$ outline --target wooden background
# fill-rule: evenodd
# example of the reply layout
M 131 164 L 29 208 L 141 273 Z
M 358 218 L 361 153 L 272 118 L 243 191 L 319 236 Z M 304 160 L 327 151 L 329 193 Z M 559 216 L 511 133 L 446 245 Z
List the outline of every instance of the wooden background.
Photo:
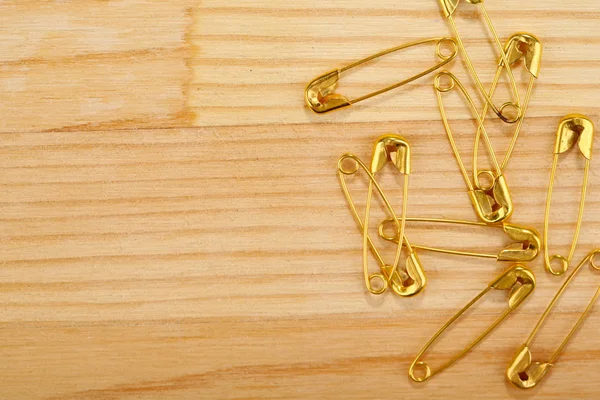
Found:
M 416 39 L 450 34 L 435 1 L 359 0 L 171 0 L 60 1 L 0 0 L 0 399 L 242 399 L 527 398 L 599 398 L 599 313 L 594 310 L 541 387 L 525 393 L 510 386 L 502 375 L 518 346 L 523 342 L 563 279 L 548 276 L 539 259 L 530 265 L 539 280 L 533 296 L 470 355 L 424 385 L 411 384 L 406 373 L 411 360 L 431 335 L 452 315 L 508 266 L 495 262 L 421 253 L 430 280 L 425 292 L 411 299 L 366 294 L 361 275 L 361 240 L 339 188 L 334 168 L 340 155 L 349 150 L 368 160 L 374 140 L 383 133 L 401 133 L 412 143 L 414 151 L 409 210 L 411 215 L 475 219 L 440 121 L 430 77 L 380 97 L 328 115 L 314 115 L 303 104 L 303 87 L 315 76 L 382 49 Z M 543 67 L 521 138 L 506 173 L 516 206 L 513 222 L 541 229 L 552 149 L 559 117 L 571 112 L 586 113 L 600 125 L 600 2 L 583 0 L 574 4 L 560 0 L 489 0 L 486 7 L 502 39 L 519 30 L 537 34 L 545 46 Z M 583 162 L 572 153 L 561 164 L 552 215 L 552 249 L 565 252 L 573 233 Z M 395 81 L 435 62 L 431 49 L 418 49 L 385 59 L 343 81 L 344 93 L 361 93 Z M 534 345 L 538 357 L 551 355 L 598 286 L 592 273 L 586 270 L 558 307 Z M 504 295 L 490 295 L 425 358 L 430 364 L 440 363 L 493 320 L 506 305 Z M 464 3 L 456 20 L 486 87 L 494 74 L 496 53 L 475 6 Z M 410 227 L 412 242 L 497 251 L 505 241 L 497 231 Z M 600 175 L 593 160 L 586 214 L 576 261 L 598 245 Z M 470 113 L 458 99 L 448 98 L 448 109 L 467 164 L 470 158 L 474 128 Z M 503 157 L 512 129 L 490 120 L 488 128 L 499 157 Z M 460 58 L 448 66 L 473 89 Z M 390 173 L 382 177 L 394 199 L 401 193 Z M 521 69 L 517 74 L 523 92 L 528 76 Z M 362 202 L 361 180 L 351 186 Z

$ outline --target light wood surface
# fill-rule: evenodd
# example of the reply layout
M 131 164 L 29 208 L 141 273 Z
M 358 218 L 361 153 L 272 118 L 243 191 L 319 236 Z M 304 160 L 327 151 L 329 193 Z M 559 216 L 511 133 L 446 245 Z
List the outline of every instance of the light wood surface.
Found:
M 600 397 L 598 312 L 594 310 L 541 387 L 526 393 L 508 385 L 503 372 L 518 346 L 523 343 L 563 279 L 548 276 L 539 259 L 531 264 L 539 283 L 530 299 L 467 357 L 423 386 L 410 383 L 406 369 L 418 351 L 438 328 L 508 266 L 495 262 L 421 253 L 430 281 L 425 291 L 414 299 L 367 295 L 361 276 L 361 239 L 339 188 L 334 166 L 341 154 L 350 151 L 368 160 L 374 140 L 383 133 L 401 133 L 414 145 L 409 210 L 411 215 L 476 219 L 440 121 L 430 77 L 354 107 L 326 115 L 314 115 L 303 105 L 303 87 L 315 76 L 382 49 L 419 38 L 450 34 L 435 1 L 179 0 L 62 1 L 8 0 L 0 2 L 0 385 L 0 399 L 291 399 L 596 398 Z M 543 68 L 519 142 L 506 174 L 517 209 L 511 221 L 541 230 L 553 143 L 559 117 L 571 112 L 586 113 L 600 125 L 600 2 L 583 0 L 574 4 L 560 0 L 489 0 L 485 4 L 502 40 L 517 30 L 538 34 L 545 46 Z M 565 253 L 573 232 L 583 164 L 572 152 L 561 164 L 553 205 L 551 245 Z M 536 355 L 551 355 L 597 287 L 598 278 L 586 270 L 558 307 L 535 343 Z M 348 78 L 341 88 L 359 94 L 396 80 L 435 61 L 432 53 L 424 49 L 392 56 Z M 427 356 L 428 363 L 441 362 L 487 326 L 506 305 L 503 296 L 490 295 Z M 473 6 L 463 4 L 457 21 L 470 53 L 486 86 L 494 74 L 495 55 L 488 33 Z M 497 250 L 505 241 L 499 233 L 462 229 L 442 230 L 410 226 L 413 243 Z M 600 173 L 594 159 L 577 260 L 599 244 Z M 449 111 L 465 160 L 469 166 L 474 126 L 465 104 L 448 97 Z M 512 129 L 490 120 L 488 127 L 499 157 L 503 157 Z M 391 198 L 401 193 L 391 172 L 382 177 Z M 473 90 L 460 58 L 449 66 Z M 351 182 L 356 198 L 364 199 L 364 181 Z M 528 75 L 518 72 L 522 91 Z

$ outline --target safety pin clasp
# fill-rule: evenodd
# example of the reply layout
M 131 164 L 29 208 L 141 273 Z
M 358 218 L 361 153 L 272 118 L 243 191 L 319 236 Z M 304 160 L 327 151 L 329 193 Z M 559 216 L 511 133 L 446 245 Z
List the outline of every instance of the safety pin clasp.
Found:
M 528 262 L 534 260 L 541 250 L 541 240 L 538 233 L 535 230 L 511 224 L 504 224 L 503 227 L 504 232 L 515 242 L 507 247 L 498 254 L 498 261 Z
M 399 269 L 396 270 L 390 281 L 390 286 L 393 291 L 400 296 L 405 297 L 413 296 L 417 294 L 426 286 L 427 280 L 423 266 L 416 252 L 411 250 L 405 261 L 405 270 Z M 383 274 L 388 278 L 393 271 L 392 267 L 388 265 L 383 267 Z
M 542 50 L 543 48 L 540 40 L 532 34 L 526 33 L 517 33 L 510 37 L 505 48 L 506 58 L 510 66 L 522 58 L 526 68 L 531 74 L 533 77 L 538 78 L 541 66 L 542 58 Z M 501 57 L 499 61 L 499 66 L 503 66 L 505 61 Z
M 374 146 L 371 164 L 371 173 L 375 174 L 381 170 L 388 162 L 392 162 L 396 169 L 401 173 L 407 175 L 411 174 L 411 153 L 410 146 L 406 140 L 400 136 L 389 134 L 391 135 L 385 135 L 379 138 Z
M 484 221 L 489 224 L 493 224 L 503 221 L 511 216 L 514 210 L 513 204 L 507 184 L 504 175 L 499 175 L 494 180 L 492 188 L 488 189 L 476 188 L 468 192 L 473 206 L 477 215 Z
M 460 2 L 460 0 L 439 0 L 440 6 L 445 17 L 447 18 L 453 15 Z M 483 3 L 483 0 L 465 0 L 469 3 L 472 4 L 476 4 Z
M 537 385 L 545 376 L 552 365 L 549 363 L 532 362 L 532 354 L 530 349 L 527 345 L 523 345 L 519 350 L 507 370 L 507 377 L 512 384 L 522 389 L 528 389 Z
M 535 287 L 535 278 L 532 272 L 524 266 L 516 264 L 490 284 L 490 288 L 498 290 L 505 290 L 509 291 L 509 297 L 508 301 L 510 310 L 513 310 L 519 306 L 529 295 Z
M 337 88 L 340 77 L 340 70 L 335 70 L 321 76 L 310 82 L 305 91 L 305 98 L 306 102 L 312 110 L 318 113 L 323 113 L 347 106 L 352 104 L 348 98 L 342 95 L 334 93 L 335 89 Z
M 305 93 L 305 99 L 306 103 L 311 110 L 317 113 L 323 113 L 348 106 L 384 93 L 412 82 L 431 73 L 452 61 L 458 53 L 458 46 L 456 41 L 452 38 L 446 37 L 419 40 L 388 49 L 358 61 L 342 68 L 331 71 L 316 78 L 308 84 Z M 436 43 L 435 50 L 436 55 L 440 60 L 440 62 L 428 69 L 410 77 L 402 81 L 365 95 L 352 99 L 341 94 L 335 93 L 339 83 L 342 73 L 378 58 L 397 51 L 428 43 Z M 450 43 L 452 47 L 449 53 L 443 53 L 442 46 L 446 43 Z
M 507 270 L 490 284 L 477 296 L 457 313 L 439 330 L 434 335 L 417 355 L 409 368 L 409 377 L 416 382 L 424 382 L 433 376 L 441 372 L 452 365 L 464 356 L 478 344 L 491 332 L 531 294 L 535 287 L 535 275 L 523 265 L 515 264 Z M 420 360 L 424 354 L 443 333 L 478 301 L 491 290 L 509 291 L 508 305 L 508 309 L 490 326 L 464 349 L 440 367 L 434 370 L 426 363 Z
M 594 130 L 594 126 L 591 120 L 584 115 L 576 114 L 571 114 L 562 119 L 558 128 L 554 154 L 561 154 L 569 150 L 577 143 L 580 151 L 586 159 L 591 160 L 592 156 L 592 151 Z

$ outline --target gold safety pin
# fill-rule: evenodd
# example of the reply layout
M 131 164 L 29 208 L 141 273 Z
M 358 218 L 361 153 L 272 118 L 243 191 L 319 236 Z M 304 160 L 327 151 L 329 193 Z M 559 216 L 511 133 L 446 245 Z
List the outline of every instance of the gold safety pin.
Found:
M 363 235 L 363 270 L 366 287 L 372 294 L 383 294 L 389 285 L 395 293 L 404 297 L 415 295 L 425 287 L 427 280 L 421 262 L 404 233 L 405 221 L 408 199 L 408 178 L 410 174 L 410 146 L 402 137 L 395 135 L 385 135 L 378 139 L 374 147 L 371 168 L 367 167 L 359 158 L 352 154 L 344 154 L 338 162 L 338 174 L 343 192 L 350 207 L 352 213 Z M 404 243 L 409 253 L 406 262 L 406 271 L 398 270 L 398 266 L 402 250 L 402 243 L 397 246 L 395 263 L 391 266 L 386 264 L 373 242 L 368 233 L 369 219 L 373 188 L 377 190 L 393 220 L 404 238 Z M 398 218 L 385 193 L 375 178 L 375 174 L 383 168 L 390 160 L 404 176 L 403 203 L 403 210 L 401 219 Z M 369 179 L 369 186 L 364 220 L 361 220 L 360 216 L 346 184 L 344 176 L 355 174 L 360 169 L 364 170 Z M 382 273 L 369 274 L 368 267 L 368 251 L 369 247 L 379 263 Z M 352 168 L 343 167 L 346 160 L 351 160 L 355 163 Z M 377 289 L 373 285 L 374 279 L 381 280 L 381 286 Z
M 600 251 L 600 249 L 596 249 L 585 257 L 566 280 L 554 297 L 543 314 L 527 340 L 519 349 L 515 357 L 508 367 L 506 373 L 508 380 L 517 387 L 523 389 L 529 389 L 534 387 L 541 382 L 555 362 L 564 348 L 588 315 L 597 299 L 600 295 L 600 286 L 597 290 L 588 305 L 575 324 L 558 348 L 546 362 L 533 362 L 530 346 L 535 337 L 551 311 L 570 283 L 581 268 L 588 262 L 594 270 L 599 270 L 600 266 L 595 263 L 594 258 Z
M 517 264 L 511 267 L 491 283 L 478 295 L 455 315 L 439 330 L 432 337 L 418 354 L 412 363 L 409 369 L 409 377 L 416 382 L 423 382 L 454 364 L 478 344 L 529 296 L 535 287 L 535 277 L 533 273 L 523 265 Z M 433 371 L 426 362 L 421 361 L 422 356 L 437 339 L 441 335 L 460 317 L 471 307 L 492 289 L 509 291 L 508 309 L 489 327 L 478 337 L 457 355 L 437 369 Z M 422 374 L 417 376 L 415 369 L 417 368 L 421 369 Z
M 444 15 L 449 22 L 460 50 L 463 56 L 470 74 L 475 82 L 480 93 L 492 109 L 495 114 L 505 122 L 510 123 L 514 123 L 521 119 L 521 113 L 519 95 L 517 85 L 512 71 L 510 67 L 510 63 L 490 18 L 486 10 L 482 0 L 466 0 L 468 3 L 477 5 L 486 22 L 501 55 L 502 60 L 507 67 L 507 70 L 511 83 L 515 101 L 505 103 L 499 108 L 494 104 L 491 93 L 489 96 L 483 85 L 469 57 L 454 20 L 453 16 L 461 0 L 438 0 Z M 515 115 L 512 119 L 502 114 L 507 107 L 513 107 Z
M 505 233 L 514 243 L 507 246 L 497 254 L 479 253 L 466 251 L 452 250 L 412 244 L 413 249 L 455 255 L 493 259 L 500 262 L 530 262 L 536 258 L 541 248 L 541 241 L 538 233 L 533 229 L 523 227 L 512 224 L 506 223 L 499 225 L 489 225 L 484 223 L 468 221 L 447 219 L 406 217 L 406 222 L 420 222 L 442 224 L 450 224 L 474 226 L 489 228 L 501 228 Z M 391 223 L 395 223 L 393 219 L 385 219 L 379 226 L 379 235 L 384 239 L 398 244 L 399 238 L 397 230 L 393 236 L 385 233 Z
M 308 106 L 316 113 L 323 113 L 354 104 L 405 85 L 427 75 L 451 62 L 458 53 L 457 42 L 452 38 L 444 37 L 442 38 L 434 38 L 421 40 L 408 43 L 383 51 L 339 69 L 334 70 L 318 77 L 309 83 L 305 91 L 305 100 Z M 408 48 L 420 45 L 436 42 L 436 55 L 442 61 L 431 68 L 402 81 L 377 91 L 353 99 L 349 99 L 345 96 L 333 92 L 337 87 L 342 73 L 385 55 Z M 452 49 L 451 54 L 447 55 L 442 53 L 442 45 L 445 43 L 452 43 Z
M 561 275 L 567 270 L 575 252 L 583 218 L 588 178 L 592 154 L 594 127 L 593 123 L 588 117 L 577 114 L 572 114 L 564 117 L 561 121 L 558 127 L 554 153 L 554 158 L 550 178 L 547 197 L 544 224 L 544 247 L 545 267 L 552 275 Z M 558 162 L 559 155 L 566 152 L 577 144 L 581 153 L 585 158 L 585 165 L 583 182 L 579 210 L 576 227 L 573 240 L 570 249 L 569 254 L 567 258 L 559 254 L 549 257 L 548 241 L 551 200 Z M 560 260 L 562 266 L 562 270 L 555 270 L 550 263 L 556 259 Z
M 524 102 L 521 106 L 521 117 L 517 123 L 514 133 L 500 168 L 504 172 L 510 159 L 520 133 L 530 101 L 534 85 L 539 75 L 541 65 L 543 48 L 541 43 L 538 38 L 531 34 L 525 33 L 517 33 L 510 37 L 506 44 L 505 49 L 506 57 L 511 66 L 522 58 L 525 67 L 530 74 L 530 78 Z M 492 177 L 492 171 L 479 171 L 477 163 L 478 157 L 479 142 L 482 128 L 478 128 L 474 147 L 473 164 L 474 178 L 476 187 L 481 188 L 479 180 L 479 175 L 486 174 Z M 506 68 L 502 57 L 499 61 L 497 70 L 491 86 L 489 96 L 493 97 L 503 69 Z M 482 120 L 485 120 L 490 105 L 486 102 L 481 113 Z
M 502 221 L 508 218 L 512 215 L 514 209 L 509 190 L 506 181 L 496 157 L 495 153 L 486 130 L 483 124 L 482 118 L 478 112 L 472 98 L 458 78 L 450 72 L 442 71 L 436 75 L 434 82 L 439 108 L 443 123 L 452 149 L 468 189 L 469 196 L 475 210 L 480 219 L 489 224 L 494 224 Z M 469 177 L 456 145 L 444 106 L 442 93 L 451 91 L 456 86 L 459 88 L 463 96 L 469 105 L 473 114 L 477 117 L 478 125 L 481 129 L 485 143 L 490 154 L 495 168 L 495 176 L 493 176 L 491 187 L 483 188 L 476 187 Z M 446 86 L 442 86 L 441 79 L 445 76 L 449 78 L 450 84 Z

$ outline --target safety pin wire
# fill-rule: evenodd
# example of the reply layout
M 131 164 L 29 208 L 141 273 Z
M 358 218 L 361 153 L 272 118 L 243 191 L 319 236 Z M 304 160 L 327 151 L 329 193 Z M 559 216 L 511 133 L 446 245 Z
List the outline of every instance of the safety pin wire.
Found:
M 442 71 L 435 76 L 434 83 L 440 112 L 442 119 L 449 141 L 462 173 L 469 190 L 473 191 L 475 188 L 469 177 L 455 142 L 445 109 L 442 93 L 449 92 L 455 88 L 453 87 L 458 87 L 467 102 L 472 113 L 476 118 L 479 126 L 481 128 L 486 145 L 490 154 L 498 176 L 502 175 L 500 166 L 497 159 L 482 118 L 478 111 L 472 98 L 460 80 L 453 74 L 447 71 Z M 451 84 L 445 88 L 441 84 L 441 80 L 442 76 L 447 76 L 450 80 Z
M 482 222 L 435 218 L 411 217 L 406 217 L 406 222 L 417 222 L 474 226 L 489 228 L 503 229 L 508 236 L 527 244 L 528 248 L 522 248 L 519 252 L 519 257 L 504 255 L 506 251 L 514 251 L 514 249 L 506 248 L 498 254 L 491 254 L 439 248 L 414 244 L 412 245 L 413 249 L 452 255 L 491 259 L 498 261 L 527 262 L 536 258 L 541 247 L 539 235 L 533 230 L 509 224 L 490 225 Z M 398 243 L 398 235 L 391 236 L 386 234 L 385 231 L 388 224 L 393 223 L 393 219 L 388 218 L 379 225 L 379 236 L 385 240 Z M 510 231 L 517 231 L 521 234 L 519 238 L 511 236 Z
M 314 112 L 323 113 L 347 106 L 352 105 L 387 92 L 410 83 L 423 77 L 429 74 L 451 62 L 458 55 L 458 48 L 455 39 L 448 37 L 440 37 L 420 40 L 408 43 L 380 52 L 341 68 L 322 75 L 318 77 L 309 83 L 305 91 L 305 100 L 307 104 Z M 366 63 L 389 54 L 412 47 L 433 42 L 436 42 L 435 54 L 442 61 L 432 67 L 402 81 L 384 88 L 362 96 L 353 99 L 349 99 L 342 95 L 333 93 L 337 85 L 342 73 Z M 442 45 L 445 43 L 452 43 L 452 48 L 451 53 L 446 55 L 442 51 Z
M 530 78 L 524 101 L 521 105 L 521 115 L 516 124 L 515 130 L 501 165 L 501 170 L 503 174 L 513 153 L 513 152 L 521 130 L 530 101 L 532 93 L 539 71 L 537 70 L 530 70 Z M 485 173 L 490 174 L 490 171 L 478 171 L 478 154 L 481 132 L 481 128 L 478 127 L 475 139 L 473 158 L 473 167 L 475 187 L 482 188 L 479 179 L 480 174 Z M 501 59 L 491 86 L 489 94 L 490 99 L 494 94 L 499 82 L 500 76 L 505 65 L 503 59 Z M 526 34 L 515 34 L 508 40 L 506 48 L 509 49 L 512 44 L 520 37 L 528 37 L 540 44 L 539 40 L 532 35 Z M 489 109 L 489 103 L 485 102 L 481 115 L 484 122 Z M 541 57 L 541 46 L 540 48 L 540 59 Z M 535 50 L 528 49 L 528 51 L 536 51 Z M 526 60 L 522 63 L 526 64 Z M 518 60 L 517 58 L 514 62 Z
M 593 141 L 594 127 L 593 123 L 585 116 L 577 114 L 572 114 L 564 117 L 561 121 L 558 128 L 553 160 L 547 194 L 544 224 L 544 256 L 545 266 L 548 272 L 557 276 L 565 273 L 574 256 L 578 241 L 583 220 L 589 173 L 591 162 Z M 576 226 L 573 238 L 567 258 L 559 254 L 549 257 L 549 248 L 548 243 L 551 202 L 554 184 L 556 177 L 559 159 L 560 155 L 575 145 L 577 143 L 585 161 L 584 173 L 580 201 Z M 558 271 L 552 267 L 552 261 L 556 259 L 560 260 L 562 265 L 562 269 Z M 576 128 L 581 129 L 581 131 L 575 131 Z M 584 143 L 580 143 L 583 139 Z
M 368 267 L 368 242 L 370 239 L 368 233 L 373 189 L 374 181 L 374 175 L 369 175 L 369 185 L 366 204 L 365 207 L 365 216 L 363 220 L 363 264 L 365 269 Z M 393 220 L 397 225 L 400 225 L 400 237 L 404 238 L 405 226 L 405 217 L 407 212 L 408 192 L 408 187 L 409 175 L 405 173 L 404 178 L 403 195 L 402 216 L 403 214 L 402 222 L 399 221 L 387 198 L 384 199 L 386 206 L 393 216 Z M 402 248 L 402 243 L 401 240 L 397 248 L 395 258 L 390 274 L 385 285 L 389 285 L 396 271 L 400 261 Z M 382 197 L 384 196 L 383 192 L 379 186 L 378 190 Z
M 369 228 L 361 219 L 344 178 L 345 175 L 352 175 L 357 172 L 360 167 L 367 175 L 370 181 L 377 190 L 393 219 L 399 225 L 401 225 L 387 197 L 373 175 L 362 161 L 356 156 L 352 154 L 345 154 L 338 162 L 338 175 L 342 188 L 342 190 L 356 222 L 363 234 L 363 247 L 365 247 L 365 241 L 371 249 L 380 266 L 382 273 L 369 275 L 368 266 L 363 257 L 363 269 L 365 281 L 368 291 L 374 294 L 382 294 L 388 289 L 388 283 L 392 281 L 397 273 L 397 266 L 399 262 L 402 247 L 399 243 L 396 253 L 396 261 L 392 267 L 392 271 L 388 274 L 385 268 L 387 265 L 383 259 L 369 235 L 365 233 L 365 227 Z M 345 170 L 342 164 L 347 159 L 352 159 L 356 164 L 355 170 Z M 378 290 L 372 287 L 373 278 L 382 280 L 382 288 Z M 413 251 L 408 239 L 404 236 L 404 240 L 409 252 Z M 405 179 L 405 188 L 409 187 L 406 185 L 408 176 L 406 174 Z M 369 193 L 373 192 L 371 187 Z
M 405 80 L 389 86 L 385 88 L 351 100 L 351 104 L 355 104 L 359 102 L 387 92 L 410 83 L 423 77 L 444 66 L 453 60 L 458 53 L 455 40 L 446 36 L 441 38 L 435 38 L 419 40 L 398 46 L 381 52 L 349 65 L 340 69 L 340 74 L 370 61 L 397 51 L 427 43 L 436 42 L 436 54 L 442 61 L 434 66 Z M 450 42 L 454 45 L 451 55 L 446 55 L 442 54 L 441 45 L 446 42 Z
M 588 262 L 593 269 L 600 270 L 600 266 L 595 263 L 594 257 L 600 253 L 600 249 L 596 249 L 587 255 L 579 264 L 565 281 L 553 298 L 535 326 L 525 343 L 522 345 L 517 354 L 507 369 L 507 377 L 512 384 L 522 389 L 528 389 L 537 385 L 544 377 L 548 370 L 548 367 L 552 367 L 565 347 L 584 321 L 600 296 L 600 285 L 587 306 L 578 319 L 573 327 L 547 362 L 535 364 L 537 369 L 535 376 L 526 375 L 524 380 L 522 377 L 523 372 L 529 369 L 532 364 L 530 345 L 543 325 L 556 304 L 571 282 L 582 268 Z
M 511 82 L 513 92 L 515 99 L 515 103 L 506 102 L 499 109 L 494 103 L 492 98 L 488 95 L 486 90 L 483 85 L 467 52 L 453 17 L 453 11 L 447 15 L 447 19 L 450 23 L 456 40 L 466 63 L 471 76 L 474 80 L 478 88 L 480 93 L 485 99 L 492 109 L 495 114 L 506 123 L 516 123 L 520 118 L 522 113 L 520 107 L 520 102 L 517 84 L 503 47 L 493 24 L 482 2 L 479 2 L 478 7 L 484 18 L 491 32 L 495 42 L 500 52 L 502 60 L 507 67 L 509 78 Z M 513 119 L 508 118 L 501 113 L 510 105 L 515 109 L 516 115 Z
M 554 275 L 561 275 L 566 271 L 574 256 L 578 241 L 583 220 L 585 203 L 587 190 L 588 178 L 590 166 L 590 160 L 586 159 L 585 163 L 583 180 L 578 215 L 573 240 L 571 244 L 568 256 L 566 259 L 560 255 L 549 256 L 548 245 L 549 220 L 550 216 L 550 199 L 552 198 L 554 182 L 556 176 L 559 154 L 555 154 L 550 177 L 551 183 L 549 184 L 547 196 L 548 199 L 545 213 L 544 226 L 544 254 L 547 270 Z M 553 259 L 558 259 L 562 261 L 563 267 L 562 271 L 557 271 L 552 268 L 551 263 Z
M 409 369 L 409 377 L 414 381 L 420 383 L 427 380 L 448 368 L 468 353 L 488 335 L 492 331 L 530 295 L 535 286 L 535 278 L 532 272 L 522 265 L 516 264 L 507 270 L 458 312 L 436 332 L 430 340 L 425 345 L 415 358 Z M 490 326 L 464 349 L 440 367 L 433 372 L 427 363 L 420 361 L 422 357 L 431 346 L 447 329 L 471 307 L 493 289 L 502 290 L 511 289 L 508 309 Z M 424 369 L 425 375 L 419 377 L 414 373 L 417 366 Z

